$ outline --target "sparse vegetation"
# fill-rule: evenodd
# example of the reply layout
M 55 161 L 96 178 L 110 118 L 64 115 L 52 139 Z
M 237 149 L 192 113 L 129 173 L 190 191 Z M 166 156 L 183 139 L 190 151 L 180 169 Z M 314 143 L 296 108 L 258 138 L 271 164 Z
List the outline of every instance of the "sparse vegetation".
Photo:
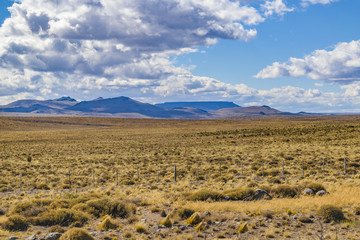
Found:
M 200 239 L 211 236 L 232 239 L 236 233 L 243 239 L 284 238 L 300 239 L 316 237 L 314 233 L 310 237 L 309 232 L 318 231 L 320 219 L 325 220 L 324 229 L 334 229 L 356 240 L 359 227 L 360 188 L 357 183 L 360 177 L 359 166 L 360 123 L 358 117 L 341 116 L 337 117 L 314 117 L 249 121 L 234 120 L 191 120 L 58 118 L 54 124 L 54 119 L 24 121 L 20 118 L 0 118 L 0 140 L 2 147 L 0 153 L 0 194 L 2 198 L 0 213 L 0 238 L 9 236 L 11 232 L 22 237 L 36 232 L 44 237 L 47 232 L 64 232 L 79 226 L 95 233 L 91 239 Z M 270 200 L 255 200 L 259 190 L 266 190 L 271 196 Z M 317 192 L 324 189 L 330 193 L 322 196 L 304 194 L 305 187 Z M 343 175 L 344 157 L 348 160 L 347 175 Z M 18 192 L 21 172 L 22 193 Z M 177 181 L 175 185 L 174 168 L 176 163 Z M 304 162 L 304 178 L 302 174 L 302 162 Z M 283 160 L 285 165 L 283 177 L 282 170 Z M 60 122 L 82 124 L 62 124 Z M 323 170 L 323 158 L 326 164 Z M 31 155 L 31 162 L 26 160 Z

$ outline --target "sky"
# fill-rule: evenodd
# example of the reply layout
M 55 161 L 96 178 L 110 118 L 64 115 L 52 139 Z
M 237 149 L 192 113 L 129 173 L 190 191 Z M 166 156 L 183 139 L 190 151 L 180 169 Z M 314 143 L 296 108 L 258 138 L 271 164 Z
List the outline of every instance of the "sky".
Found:
M 70 96 L 79 100 L 125 96 L 147 103 L 157 103 L 169 101 L 231 101 L 242 106 L 266 105 L 285 111 L 360 113 L 360 32 L 358 27 L 360 0 L 141 0 L 0 0 L 0 104 L 7 104 L 18 99 L 53 99 L 63 96 Z

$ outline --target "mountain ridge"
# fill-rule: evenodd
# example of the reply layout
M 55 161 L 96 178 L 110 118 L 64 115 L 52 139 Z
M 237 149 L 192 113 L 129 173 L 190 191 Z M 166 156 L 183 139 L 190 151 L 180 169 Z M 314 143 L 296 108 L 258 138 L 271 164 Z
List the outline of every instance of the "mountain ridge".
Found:
M 79 101 L 70 97 L 62 97 L 57 99 L 47 100 L 34 100 L 30 99 L 20 100 L 11 103 L 0 107 L 0 113 L 14 114 L 19 113 L 31 115 L 45 114 L 57 116 L 60 115 L 97 117 L 98 116 L 106 117 L 143 118 L 157 118 L 180 119 L 205 119 L 228 118 L 243 116 L 281 115 L 286 116 L 300 116 L 309 115 L 306 113 L 295 113 L 283 112 L 265 105 L 259 106 L 241 107 L 233 102 L 213 101 L 172 102 L 156 104 L 143 103 L 124 96 L 110 98 L 98 98 L 88 101 Z M 169 108 L 161 106 L 169 106 L 173 106 Z

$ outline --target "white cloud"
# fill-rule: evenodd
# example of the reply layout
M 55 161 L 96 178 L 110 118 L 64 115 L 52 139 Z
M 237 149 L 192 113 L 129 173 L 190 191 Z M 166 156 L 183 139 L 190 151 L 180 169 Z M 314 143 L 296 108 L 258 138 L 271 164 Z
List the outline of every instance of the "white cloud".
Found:
M 308 6 L 310 4 L 328 4 L 339 1 L 340 0 L 302 0 L 302 5 L 304 6 Z
M 264 12 L 265 16 L 270 16 L 274 14 L 276 14 L 282 16 L 288 12 L 291 12 L 295 9 L 293 8 L 288 8 L 282 0 L 268 0 L 263 4 L 261 6 L 263 10 L 264 8 L 265 14 Z
M 284 63 L 276 62 L 262 70 L 254 77 L 258 78 L 275 78 L 284 76 L 295 77 L 306 76 L 309 78 L 317 80 L 324 80 L 343 83 L 347 83 L 355 81 L 360 81 L 360 39 L 359 41 L 345 42 L 339 43 L 331 51 L 321 50 L 317 50 L 303 58 L 290 58 L 288 62 Z

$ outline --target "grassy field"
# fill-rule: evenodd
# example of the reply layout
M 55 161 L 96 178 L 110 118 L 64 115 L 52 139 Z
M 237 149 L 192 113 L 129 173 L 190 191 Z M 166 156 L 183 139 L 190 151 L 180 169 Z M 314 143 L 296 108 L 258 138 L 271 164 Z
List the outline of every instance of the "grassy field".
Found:
M 269 238 L 284 239 L 359 239 L 360 189 L 359 181 L 360 153 L 360 116 L 333 116 L 272 119 L 200 120 L 115 119 L 109 118 L 20 118 L 0 117 L 0 213 L 1 237 L 13 235 L 24 236 L 33 234 L 44 235 L 50 231 L 63 231 L 76 227 L 81 227 L 96 235 L 94 239 L 177 239 L 214 239 L 218 238 L 239 239 L 265 239 Z M 305 196 L 302 190 L 316 183 L 330 193 L 323 196 Z M 328 212 L 318 210 L 329 204 L 345 215 L 326 221 Z M 249 200 L 257 188 L 270 192 L 272 200 Z M 9 223 L 18 223 L 22 220 L 29 226 L 23 231 L 9 227 Z M 172 227 L 159 228 L 161 220 L 170 220 Z M 193 212 L 201 220 L 192 222 L 188 219 Z M 344 158 L 347 164 L 345 175 Z M 110 222 L 112 227 L 104 229 Z

